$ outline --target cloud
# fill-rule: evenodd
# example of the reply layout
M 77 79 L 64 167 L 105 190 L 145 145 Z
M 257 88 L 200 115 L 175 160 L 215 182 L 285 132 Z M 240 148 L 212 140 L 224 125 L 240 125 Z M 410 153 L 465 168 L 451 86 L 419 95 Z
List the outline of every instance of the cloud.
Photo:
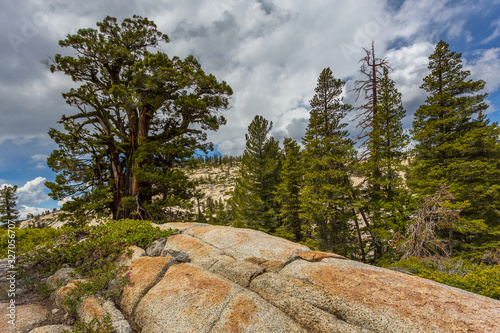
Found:
M 497 91 L 500 87 L 500 77 L 498 73 L 500 73 L 500 48 L 494 48 L 490 49 L 477 50 L 475 53 L 476 59 L 471 61 L 465 62 L 464 69 L 471 71 L 471 78 L 475 80 L 483 79 L 482 80 L 486 81 L 485 91 L 489 93 Z
M 57 202 L 57 206 L 60 207 L 61 207 L 67 202 L 71 201 L 73 199 L 70 197 L 66 197 L 62 199 Z
M 76 84 L 60 73 L 52 74 L 39 62 L 57 53 L 71 54 L 71 50 L 58 47 L 57 41 L 80 28 L 92 27 L 107 14 L 121 19 L 137 14 L 155 21 L 159 30 L 169 35 L 171 42 L 159 48 L 172 56 L 186 57 L 192 53 L 200 62 L 204 70 L 227 82 L 234 90 L 230 109 L 225 115 L 229 122 L 217 132 L 209 133 L 209 140 L 217 144 L 223 154 L 241 154 L 244 148 L 244 134 L 253 117 L 258 114 L 274 122 L 273 135 L 279 137 L 290 136 L 297 139 L 303 135 L 308 116 L 308 102 L 313 95 L 317 77 L 323 68 L 331 67 L 335 77 L 347 80 L 347 86 L 351 87 L 358 74 L 359 60 L 363 55 L 362 47 L 368 47 L 374 39 L 378 57 L 389 56 L 393 69 L 392 75 L 402 93 L 408 113 L 412 114 L 424 96 L 419 87 L 426 69 L 425 61 L 439 39 L 463 40 L 469 42 L 478 37 L 469 30 L 468 18 L 485 12 L 491 5 L 490 1 L 435 1 L 431 0 L 381 1 L 361 0 L 350 2 L 267 0 L 224 0 L 212 1 L 190 0 L 182 1 L 166 0 L 151 2 L 132 0 L 89 1 L 82 3 L 57 0 L 50 2 L 34 0 L 28 3 L 10 1 L 2 5 L 2 18 L 0 28 L 8 33 L 0 36 L 0 42 L 8 47 L 0 49 L 0 61 L 5 65 L 0 68 L 0 143 L 49 142 L 47 134 L 50 127 L 55 127 L 62 114 L 71 114 L 76 111 L 67 105 L 60 96 Z M 485 51 L 473 65 L 478 71 L 497 68 L 494 61 L 498 51 Z M 9 31 L 28 40 L 19 45 L 17 54 L 7 37 Z M 488 89 L 495 92 L 498 88 L 497 78 L 487 77 Z M 494 32 L 486 38 L 492 40 L 500 27 L 499 19 L 493 23 Z M 355 98 L 347 93 L 346 102 L 350 102 Z M 43 165 L 42 160 L 34 161 L 40 169 Z M 30 23 L 36 28 L 29 34 Z M 493 71 L 483 73 L 493 77 Z
M 500 19 L 497 19 L 491 23 L 491 27 L 495 28 L 491 35 L 481 41 L 482 44 L 485 44 L 490 42 L 500 36 Z
M 46 208 L 34 207 L 25 205 L 21 205 L 18 210 L 19 210 L 19 214 L 21 219 L 25 219 L 26 218 L 28 214 L 39 215 L 44 213 L 48 210 Z
M 34 179 L 29 181 L 25 185 L 17 189 L 18 200 L 20 205 L 36 205 L 49 200 L 48 196 L 45 192 L 45 184 L 46 178 L 42 177 L 38 177 Z

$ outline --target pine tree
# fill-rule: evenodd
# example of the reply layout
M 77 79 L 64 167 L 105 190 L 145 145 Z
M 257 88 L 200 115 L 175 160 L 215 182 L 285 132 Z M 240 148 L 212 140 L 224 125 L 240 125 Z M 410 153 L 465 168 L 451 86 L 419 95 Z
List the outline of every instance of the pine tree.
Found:
M 274 195 L 279 179 L 280 168 L 281 168 L 279 143 L 272 137 L 266 137 L 272 128 L 272 124 L 261 116 L 256 116 L 248 128 L 248 132 L 245 136 L 246 140 L 246 147 L 243 154 L 236 185 L 231 202 L 233 217 L 235 226 L 240 227 L 244 226 L 262 230 L 266 232 L 274 232 L 278 226 L 276 215 L 278 211 Z
M 350 222 L 353 218 L 352 184 L 349 179 L 350 167 L 356 156 L 354 145 L 342 121 L 347 112 L 353 110 L 350 105 L 342 103 L 341 93 L 345 84 L 342 80 L 334 78 L 330 68 L 326 68 L 321 72 L 315 89 L 316 93 L 310 101 L 311 108 L 309 122 L 303 142 L 305 148 L 303 155 L 305 169 L 304 180 L 305 184 L 301 195 L 302 209 L 301 217 L 308 222 L 309 226 L 314 232 L 319 248 L 345 254 L 349 253 L 352 242 L 352 232 Z
M 19 213 L 16 207 L 16 203 L 18 198 L 16 194 L 17 186 L 5 186 L 0 189 L 0 222 L 3 227 L 7 227 L 7 223 L 12 222 L 16 223 L 19 218 Z
M 403 185 L 402 176 L 405 170 L 404 163 L 406 159 L 409 140 L 409 136 L 403 129 L 402 121 L 406 113 L 401 100 L 401 95 L 395 87 L 395 83 L 389 76 L 389 72 L 387 68 L 383 70 L 383 75 L 378 92 L 377 103 L 375 107 L 376 115 L 373 119 L 373 128 L 369 135 L 367 146 L 370 153 L 364 163 L 361 163 L 360 167 L 366 177 L 366 207 L 373 227 L 372 231 L 377 235 L 377 240 L 386 246 L 392 238 L 394 232 L 402 231 L 403 226 L 406 219 L 405 206 L 407 195 Z M 385 250 L 380 246 L 374 250 L 379 251 L 375 257 L 380 257 Z
M 415 143 L 414 156 L 408 184 L 420 197 L 435 194 L 441 186 L 446 186 L 457 202 L 470 203 L 462 212 L 462 216 L 469 218 L 469 224 L 457 228 L 464 232 L 478 230 L 484 227 L 479 220 L 484 220 L 491 226 L 499 226 L 499 217 L 500 195 L 499 140 L 500 130 L 497 123 L 491 123 L 484 113 L 488 106 L 484 101 L 487 95 L 478 93 L 485 87 L 485 81 L 468 79 L 470 72 L 462 69 L 461 54 L 450 51 L 447 43 L 440 41 L 437 45 L 434 53 L 430 56 L 429 68 L 431 73 L 425 77 L 421 88 L 426 90 L 429 94 L 424 105 L 420 106 L 415 115 L 412 132 Z M 453 237 L 451 229 L 449 238 Z
M 303 172 L 299 144 L 290 138 L 285 138 L 284 142 L 284 160 L 281 175 L 281 181 L 277 188 L 277 199 L 281 207 L 279 215 L 282 225 L 280 226 L 279 235 L 297 242 L 303 241 L 302 222 L 300 215 L 300 196 L 303 180 Z

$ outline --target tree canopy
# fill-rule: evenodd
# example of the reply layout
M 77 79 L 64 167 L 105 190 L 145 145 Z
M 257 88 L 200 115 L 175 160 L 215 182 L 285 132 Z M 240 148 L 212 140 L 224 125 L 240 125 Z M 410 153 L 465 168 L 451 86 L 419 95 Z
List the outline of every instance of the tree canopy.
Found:
M 169 42 L 168 36 L 158 31 L 153 21 L 137 16 L 119 21 L 109 16 L 97 24 L 97 29 L 81 29 L 60 42 L 60 47 L 71 48 L 75 56 L 65 56 L 57 54 L 49 64 L 51 72 L 62 72 L 81 85 L 63 94 L 63 99 L 77 110 L 74 114 L 62 117 L 60 121 L 65 130 L 50 129 L 49 135 L 60 147 L 49 156 L 48 165 L 58 174 L 54 182 L 47 182 L 51 197 L 58 200 L 68 197 L 72 198 L 65 207 L 73 212 L 75 217 L 83 217 L 87 214 L 100 213 L 114 218 L 163 219 L 166 213 L 165 207 L 181 204 L 191 197 L 190 190 L 192 184 L 179 167 L 187 162 L 197 148 L 204 150 L 212 145 L 206 141 L 206 130 L 216 130 L 226 122 L 220 111 L 227 109 L 232 90 L 224 81 L 220 82 L 211 74 L 206 74 L 193 56 L 182 59 L 154 50 L 159 44 Z

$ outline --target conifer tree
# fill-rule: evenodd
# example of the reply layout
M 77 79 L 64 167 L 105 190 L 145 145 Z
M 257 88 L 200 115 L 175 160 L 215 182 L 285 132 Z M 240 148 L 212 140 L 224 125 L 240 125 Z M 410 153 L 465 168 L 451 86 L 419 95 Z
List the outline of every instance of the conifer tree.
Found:
M 18 198 L 16 194 L 17 186 L 5 186 L 0 189 L 0 223 L 3 227 L 7 227 L 7 223 L 12 222 L 16 223 L 19 218 L 19 213 L 16 207 L 16 203 Z
M 407 155 L 406 150 L 409 143 L 409 136 L 403 129 L 402 121 L 406 113 L 401 100 L 401 95 L 395 87 L 395 83 L 389 76 L 389 70 L 385 67 L 378 91 L 378 97 L 376 107 L 376 115 L 373 119 L 373 128 L 369 135 L 367 146 L 370 153 L 364 163 L 361 163 L 360 167 L 366 177 L 366 205 L 373 227 L 372 231 L 377 235 L 377 240 L 386 245 L 392 237 L 394 232 L 401 231 L 405 220 L 405 204 L 408 198 L 404 189 L 402 175 L 405 169 L 403 163 Z M 377 247 L 374 251 L 383 251 L 383 247 Z M 378 258 L 384 253 L 377 253 Z
M 303 155 L 305 168 L 304 180 L 305 182 L 301 197 L 302 207 L 302 218 L 306 220 L 316 236 L 319 248 L 345 254 L 349 252 L 352 241 L 352 233 L 350 221 L 353 217 L 352 186 L 349 179 L 349 170 L 356 156 L 353 142 L 345 129 L 346 125 L 342 120 L 346 113 L 353 109 L 350 105 L 342 103 L 341 93 L 345 84 L 342 80 L 334 78 L 330 68 L 325 68 L 320 75 L 315 89 L 316 93 L 310 102 L 311 107 L 309 123 L 303 141 L 305 148 Z
M 300 148 L 296 141 L 289 138 L 285 138 L 284 142 L 284 160 L 281 175 L 281 181 L 277 188 L 277 199 L 281 207 L 279 215 L 281 220 L 280 235 L 298 242 L 303 241 L 302 222 L 300 215 L 300 193 L 303 181 L 303 171 L 301 161 Z
M 97 24 L 97 29 L 81 29 L 60 42 L 60 46 L 73 50 L 74 56 L 56 54 L 52 62 L 46 61 L 52 72 L 61 72 L 71 77 L 79 86 L 71 88 L 63 97 L 68 104 L 75 107 L 75 112 L 69 116 L 63 115 L 60 121 L 64 129 L 50 129 L 49 136 L 60 146 L 48 157 L 48 164 L 57 174 L 55 181 L 45 183 L 51 190 L 50 196 L 56 200 L 72 197 L 62 208 L 71 212 L 72 216 L 82 222 L 99 213 L 117 219 L 126 218 L 163 220 L 171 218 L 172 210 L 168 211 L 167 207 L 187 205 L 192 196 L 194 184 L 184 173 L 182 168 L 198 149 L 205 151 L 212 149 L 212 144 L 206 141 L 208 130 L 216 130 L 226 122 L 220 111 L 227 109 L 232 89 L 224 82 L 218 82 L 213 75 L 205 73 L 196 59 L 192 55 L 184 59 L 153 51 L 161 42 L 168 42 L 168 36 L 160 32 L 152 21 L 138 16 L 121 21 L 109 16 Z
M 256 116 L 248 128 L 248 132 L 245 136 L 246 140 L 246 147 L 243 154 L 236 185 L 231 202 L 234 225 L 238 227 L 246 226 L 268 232 L 274 232 L 278 226 L 276 215 L 278 211 L 274 195 L 279 180 L 280 166 L 281 168 L 279 143 L 272 137 L 267 137 L 272 127 L 272 122 L 268 121 L 261 116 Z
M 461 53 L 451 52 L 447 43 L 440 41 L 437 45 L 435 51 L 429 58 L 430 74 L 425 77 L 421 88 L 428 92 L 427 102 L 416 110 L 412 133 L 415 143 L 414 158 L 408 183 L 415 192 L 422 196 L 435 194 L 440 187 L 446 186 L 458 202 L 470 203 L 461 213 L 463 217 L 469 218 L 469 223 L 459 228 L 462 232 L 479 230 L 481 226 L 479 219 L 486 221 L 490 226 L 499 225 L 500 188 L 499 147 L 500 130 L 497 123 L 491 123 L 484 113 L 488 106 L 485 102 L 486 94 L 479 93 L 485 86 L 485 81 L 468 79 L 470 72 L 462 69 Z

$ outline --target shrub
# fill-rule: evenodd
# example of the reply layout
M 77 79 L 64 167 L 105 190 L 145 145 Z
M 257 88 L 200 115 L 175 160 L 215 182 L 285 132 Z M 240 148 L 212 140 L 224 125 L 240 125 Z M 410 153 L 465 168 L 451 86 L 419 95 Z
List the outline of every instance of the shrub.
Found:
M 59 243 L 54 248 L 44 247 L 23 255 L 20 265 L 20 276 L 26 287 L 37 288 L 40 280 L 52 274 L 65 265 L 73 267 L 86 281 L 77 283 L 77 287 L 69 293 L 66 302 L 71 316 L 75 316 L 77 308 L 83 298 L 92 295 L 117 300 L 120 296 L 124 286 L 128 281 L 125 268 L 117 265 L 116 261 L 120 255 L 125 254 L 128 247 L 133 245 L 146 248 L 156 239 L 168 237 L 172 232 L 153 227 L 149 221 L 129 220 L 112 221 L 96 226 L 86 226 L 76 229 L 70 229 L 58 239 Z
M 69 228 L 56 229 L 50 228 L 37 229 L 35 228 L 32 229 L 28 228 L 18 229 L 14 229 L 16 244 L 16 254 L 19 255 L 35 249 L 40 246 L 50 247 L 54 245 L 56 240 L 62 235 L 69 232 Z M 7 258 L 8 230 L 2 229 L 0 232 L 0 258 Z
M 389 266 L 388 268 L 406 272 L 441 283 L 485 296 L 500 300 L 500 265 L 488 265 L 483 263 L 477 264 L 468 260 L 459 258 L 447 259 L 432 258 L 428 259 L 408 258 L 399 261 Z

